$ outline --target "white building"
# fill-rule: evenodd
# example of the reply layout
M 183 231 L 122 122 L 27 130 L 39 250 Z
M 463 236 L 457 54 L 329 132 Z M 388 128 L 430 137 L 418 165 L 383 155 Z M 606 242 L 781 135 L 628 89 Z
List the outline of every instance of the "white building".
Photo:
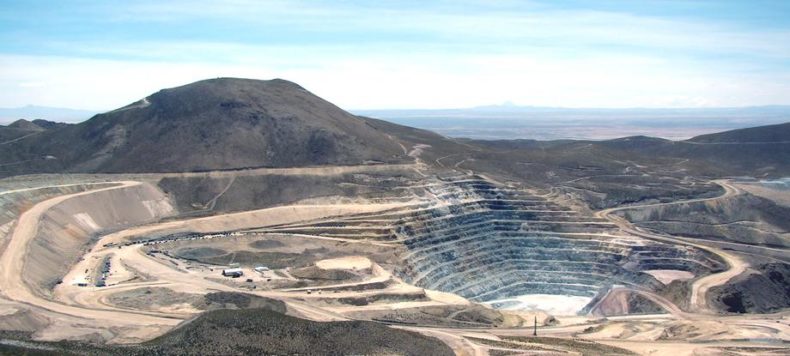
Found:
M 222 269 L 222 275 L 228 277 L 234 277 L 234 278 L 243 276 L 244 274 L 241 268 L 230 268 L 226 269 Z

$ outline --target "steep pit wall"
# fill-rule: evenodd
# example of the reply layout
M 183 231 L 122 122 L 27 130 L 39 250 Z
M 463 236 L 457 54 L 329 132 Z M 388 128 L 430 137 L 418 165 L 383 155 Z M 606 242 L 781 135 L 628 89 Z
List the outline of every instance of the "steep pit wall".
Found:
M 790 207 L 781 206 L 767 199 L 746 193 L 731 197 L 710 201 L 639 207 L 618 212 L 618 214 L 639 226 L 678 235 L 698 238 L 718 240 L 749 244 L 782 247 L 790 247 L 790 222 L 787 218 L 790 214 Z
M 4 224 L 17 218 L 23 212 L 36 203 L 56 196 L 81 192 L 86 190 L 107 187 L 113 185 L 110 183 L 100 183 L 92 184 L 89 183 L 85 184 L 78 184 L 56 185 L 46 187 L 21 189 L 17 190 L 0 191 L 0 224 Z
M 398 262 L 391 266 L 393 272 L 407 282 L 423 288 L 457 294 L 473 301 L 483 303 L 532 295 L 591 298 L 606 292 L 614 285 L 657 291 L 664 287 L 663 283 L 645 271 L 658 270 L 680 271 L 698 277 L 722 270 L 726 267 L 719 258 L 703 250 L 656 242 L 625 234 L 611 222 L 571 210 L 545 198 L 514 189 L 495 185 L 480 177 L 463 176 L 435 181 L 422 186 L 426 192 L 419 203 L 348 215 L 323 221 L 304 221 L 293 224 L 272 224 L 261 232 L 284 234 L 367 239 L 395 243 L 402 247 L 397 256 Z
M 281 205 L 291 204 L 308 199 L 327 197 L 343 197 L 351 199 L 361 199 L 398 198 L 406 195 L 402 188 L 418 184 L 419 176 L 410 168 L 371 165 L 367 167 L 337 167 L 271 170 L 278 173 L 262 173 L 258 175 L 240 175 L 236 177 L 218 175 L 194 176 L 181 177 L 177 176 L 169 176 L 162 179 L 158 184 L 161 189 L 174 197 L 179 211 L 201 215 L 254 210 Z
M 74 197 L 57 204 L 42 216 L 35 238 L 30 242 L 24 264 L 25 281 L 34 293 L 48 296 L 51 289 L 90 246 L 96 237 L 103 233 L 135 225 L 148 223 L 176 214 L 176 210 L 167 196 L 154 186 L 145 183 L 140 185 L 108 190 Z
M 432 188 L 434 195 L 442 204 L 401 217 L 397 220 L 395 231 L 408 250 L 403 257 L 404 262 L 395 272 L 406 281 L 424 288 L 453 293 L 478 302 L 488 302 L 534 294 L 587 297 L 591 298 L 615 285 L 651 290 L 658 290 L 663 284 L 643 270 L 664 269 L 692 272 L 697 277 L 722 269 L 722 263 L 704 251 L 650 241 L 620 233 L 608 222 L 573 211 L 536 196 L 494 186 L 484 181 L 463 181 Z
M 55 183 L 59 180 L 55 179 L 52 186 L 35 187 L 0 191 L 0 253 L 4 250 L 7 240 L 8 233 L 12 230 L 15 222 L 19 215 L 37 203 L 61 195 L 77 193 L 91 189 L 96 189 L 110 186 L 110 183 L 84 183 L 67 184 Z

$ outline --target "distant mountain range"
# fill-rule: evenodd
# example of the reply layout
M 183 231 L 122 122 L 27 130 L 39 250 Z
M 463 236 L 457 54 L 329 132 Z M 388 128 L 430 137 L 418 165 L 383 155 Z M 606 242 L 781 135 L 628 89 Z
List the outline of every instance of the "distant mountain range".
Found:
M 744 175 L 764 177 L 782 177 L 790 173 L 790 123 L 697 136 L 689 140 L 675 140 L 638 136 L 599 141 L 571 140 L 477 140 L 448 138 L 430 131 L 351 114 L 316 96 L 295 83 L 279 79 L 269 81 L 229 78 L 218 78 L 162 90 L 127 106 L 95 116 L 78 124 L 61 124 L 44 120 L 18 120 L 7 126 L 0 126 L 0 176 L 36 173 L 79 172 L 173 172 L 242 169 L 256 167 L 292 167 L 394 163 L 426 162 L 442 166 L 442 159 L 453 156 L 465 157 L 465 166 L 483 171 L 500 171 L 505 174 L 555 176 L 558 172 L 594 168 L 614 172 L 625 162 L 668 165 L 669 169 L 687 169 L 705 175 Z M 741 118 L 760 111 L 773 120 L 782 120 L 785 107 L 718 109 L 720 115 L 728 113 Z M 495 125 L 485 119 L 471 117 L 463 119 L 481 130 Z M 612 126 L 603 128 L 614 132 L 623 125 L 612 119 Z M 588 123 L 578 126 L 589 132 L 594 125 Z M 609 117 L 604 109 L 599 115 L 603 121 Z M 627 111 L 613 110 L 613 116 Z M 682 126 L 682 118 L 672 119 Z M 660 109 L 658 113 L 674 111 Z
M 777 124 L 790 121 L 790 106 L 768 106 L 725 108 L 628 108 L 624 109 L 535 107 L 529 106 L 498 105 L 461 109 L 411 110 L 357 110 L 355 114 L 380 118 L 399 124 L 426 129 L 451 137 L 463 137 L 477 139 L 534 139 L 545 140 L 568 139 L 584 139 L 603 140 L 627 136 L 646 135 L 672 139 L 685 139 L 699 135 L 755 126 Z
M 456 109 L 404 109 L 382 110 L 351 110 L 357 115 L 384 119 L 394 123 L 433 131 L 449 137 L 496 140 L 503 139 L 524 139 L 555 140 L 559 139 L 602 140 L 630 136 L 644 135 L 677 140 L 687 139 L 699 135 L 749 127 L 776 124 L 790 121 L 790 105 L 719 108 L 576 108 L 522 106 L 504 104 Z M 29 105 L 17 108 L 0 108 L 0 125 L 6 125 L 20 119 L 30 121 L 39 119 L 56 122 L 77 123 L 84 121 L 99 113 L 95 111 L 41 106 Z
M 27 106 L 15 108 L 0 108 L 0 124 L 8 124 L 17 120 L 22 119 L 30 121 L 40 119 L 59 122 L 74 123 L 84 121 L 98 113 L 94 111 L 41 106 L 28 105 Z
M 382 110 L 353 110 L 355 114 L 386 118 L 394 117 L 407 118 L 433 118 L 476 119 L 482 116 L 493 119 L 523 119 L 548 118 L 573 121 L 578 120 L 614 119 L 639 120 L 661 119 L 678 120 L 691 118 L 701 120 L 726 120 L 731 121 L 760 119 L 769 120 L 780 120 L 790 118 L 790 106 L 779 105 L 769 106 L 737 107 L 705 108 L 572 108 L 506 105 L 494 105 L 469 108 L 451 109 L 404 109 Z

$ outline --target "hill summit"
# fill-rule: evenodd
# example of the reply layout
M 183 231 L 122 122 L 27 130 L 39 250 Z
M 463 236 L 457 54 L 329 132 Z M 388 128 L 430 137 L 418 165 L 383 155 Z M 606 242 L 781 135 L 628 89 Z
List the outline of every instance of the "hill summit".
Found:
M 279 79 L 269 81 L 231 78 L 217 78 L 160 91 L 125 107 L 97 115 L 83 123 L 48 132 L 18 145 L 4 161 L 21 160 L 47 156 L 50 162 L 38 162 L 29 166 L 36 171 L 64 170 L 83 172 L 170 172 L 233 169 L 255 167 L 289 167 L 334 164 L 344 165 L 371 162 L 399 162 L 405 160 L 403 150 L 397 142 L 375 127 L 366 119 L 355 116 L 320 98 L 294 83 Z

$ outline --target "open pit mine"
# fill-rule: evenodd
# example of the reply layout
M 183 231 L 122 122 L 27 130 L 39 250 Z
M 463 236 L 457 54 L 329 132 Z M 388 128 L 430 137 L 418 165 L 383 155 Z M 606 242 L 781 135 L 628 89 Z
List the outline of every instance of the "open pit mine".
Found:
M 669 141 L 639 137 L 608 141 L 506 142 L 460 140 L 347 113 L 292 83 L 222 78 L 167 89 L 121 109 L 98 115 L 83 123 L 27 132 L 18 126 L 0 127 L 10 143 L 0 153 L 3 162 L 25 162 L 2 171 L 0 198 L 0 354 L 394 354 L 417 355 L 706 355 L 787 354 L 790 337 L 790 191 L 780 178 L 790 175 L 790 161 L 758 152 L 790 152 L 788 141 L 758 140 L 761 131 L 790 133 L 790 126 L 747 129 L 748 144 L 739 150 L 738 131 L 697 140 Z

